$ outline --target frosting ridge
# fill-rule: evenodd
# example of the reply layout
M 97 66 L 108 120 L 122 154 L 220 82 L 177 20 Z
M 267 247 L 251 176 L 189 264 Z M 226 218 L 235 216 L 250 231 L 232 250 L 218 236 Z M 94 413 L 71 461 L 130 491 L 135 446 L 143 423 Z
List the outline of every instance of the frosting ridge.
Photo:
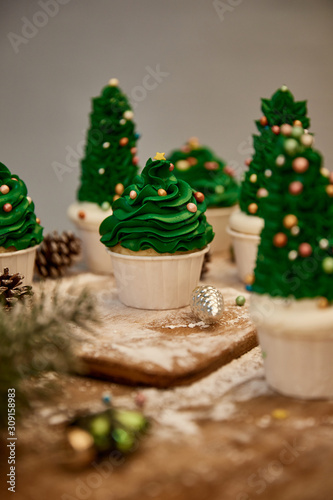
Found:
M 43 229 L 37 221 L 34 209 L 34 204 L 30 197 L 27 196 L 27 189 L 25 183 L 16 175 L 11 175 L 9 169 L 0 163 L 0 246 L 6 248 L 13 247 L 17 250 L 21 250 L 39 244 L 43 239 L 42 235 Z
M 101 241 L 108 247 L 113 247 L 120 243 L 123 247 L 135 251 L 152 248 L 159 253 L 173 253 L 179 251 L 189 251 L 204 248 L 213 238 L 214 234 L 212 228 L 207 222 L 205 214 L 206 206 L 204 200 L 200 203 L 196 201 L 195 192 L 187 183 L 176 178 L 172 171 L 173 165 L 167 160 L 154 160 L 150 158 L 141 174 L 135 178 L 135 183 L 125 189 L 123 196 L 116 201 L 113 206 L 113 215 L 105 219 L 100 226 Z

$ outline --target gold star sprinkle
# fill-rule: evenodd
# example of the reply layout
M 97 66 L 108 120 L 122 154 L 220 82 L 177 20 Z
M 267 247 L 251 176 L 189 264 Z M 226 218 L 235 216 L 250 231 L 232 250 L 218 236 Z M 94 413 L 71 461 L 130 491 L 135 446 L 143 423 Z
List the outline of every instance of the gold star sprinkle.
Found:
M 166 160 L 164 151 L 163 153 L 161 153 L 157 152 L 154 158 L 154 160 Z

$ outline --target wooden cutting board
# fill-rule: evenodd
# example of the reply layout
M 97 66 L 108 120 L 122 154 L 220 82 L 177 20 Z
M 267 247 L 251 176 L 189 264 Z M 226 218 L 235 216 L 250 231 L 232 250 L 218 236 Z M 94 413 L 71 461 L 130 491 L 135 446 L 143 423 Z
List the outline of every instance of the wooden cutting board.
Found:
M 240 292 L 232 288 L 221 289 L 225 302 L 225 310 L 222 320 L 212 325 L 204 324 L 193 316 L 189 307 L 167 311 L 151 311 L 129 308 L 119 302 L 112 278 L 108 278 L 85 274 L 85 281 L 89 281 L 89 289 L 95 288 L 100 311 L 101 323 L 95 327 L 93 332 L 79 331 L 81 341 L 78 354 L 88 375 L 132 385 L 145 385 L 164 388 L 190 383 L 208 374 L 250 350 L 257 345 L 256 329 L 249 318 L 247 305 L 240 307 L 235 305 L 235 299 Z M 249 294 L 243 293 L 247 300 Z

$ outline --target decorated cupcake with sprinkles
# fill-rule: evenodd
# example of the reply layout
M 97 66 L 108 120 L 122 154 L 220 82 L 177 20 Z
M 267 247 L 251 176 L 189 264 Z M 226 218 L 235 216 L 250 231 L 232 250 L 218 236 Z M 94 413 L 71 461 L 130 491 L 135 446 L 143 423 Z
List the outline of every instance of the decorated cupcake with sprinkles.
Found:
M 125 189 L 124 194 L 113 204 L 113 215 L 106 218 L 100 226 L 101 241 L 110 251 L 120 299 L 125 305 L 146 309 L 171 309 L 188 305 L 192 291 L 198 283 L 204 255 L 208 250 L 208 244 L 213 240 L 214 234 L 211 225 L 207 222 L 205 214 L 206 206 L 204 195 L 196 191 L 186 182 L 175 177 L 173 164 L 165 159 L 164 153 L 157 153 L 154 159 L 149 159 L 141 175 L 136 177 L 135 183 Z
M 175 165 L 175 175 L 179 178 L 189 183 L 195 190 L 204 193 L 207 208 L 206 215 L 209 222 L 213 227 L 215 234 L 215 238 L 210 248 L 214 251 L 226 251 L 230 246 L 230 236 L 227 234 L 226 229 L 230 215 L 237 205 L 239 194 L 239 186 L 235 178 L 233 169 L 225 163 L 222 159 L 218 158 L 212 150 L 205 146 L 201 145 L 196 137 L 191 137 L 181 149 L 173 151 L 168 157 L 171 162 Z
M 291 131 L 293 126 L 302 127 L 307 132 L 310 122 L 307 116 L 307 108 L 306 101 L 295 101 L 293 95 L 285 85 L 274 93 L 271 99 L 261 99 L 263 116 L 255 122 L 259 133 L 253 136 L 254 153 L 252 158 L 247 159 L 245 163 L 248 168 L 242 181 L 239 200 L 240 210 L 233 213 L 230 218 L 228 231 L 232 238 L 235 256 L 239 277 L 249 286 L 252 282 L 260 235 L 264 222 L 262 214 L 262 207 L 270 190 L 272 171 L 269 167 L 272 153 L 281 133 Z
M 261 214 L 265 222 L 261 237 L 256 264 L 251 305 L 252 315 L 257 327 L 260 342 L 263 352 L 267 380 L 272 387 L 284 394 L 297 397 L 310 398 L 333 397 L 333 246 L 333 181 L 332 174 L 322 166 L 322 156 L 312 147 L 313 137 L 298 124 L 293 127 L 284 125 L 266 163 L 271 172 L 269 194 L 261 204 Z
M 30 284 L 32 281 L 36 249 L 43 239 L 43 230 L 40 224 L 40 220 L 36 216 L 34 210 L 34 204 L 32 200 L 28 195 L 25 183 L 16 175 L 12 175 L 8 168 L 4 164 L 0 163 L 0 262 L 1 270 L 8 267 L 11 274 L 19 273 L 24 276 L 24 284 Z
M 78 200 L 69 207 L 68 216 L 77 227 L 82 240 L 86 263 L 91 271 L 102 273 L 107 273 L 111 272 L 110 260 L 99 240 L 99 226 L 103 219 L 112 213 L 112 204 L 121 196 L 125 189 L 133 180 L 138 171 L 137 141 L 139 137 L 135 130 L 134 115 L 128 100 L 124 93 L 120 90 L 118 80 L 113 77 L 102 91 L 100 96 L 92 100 L 92 112 L 90 116 L 90 126 L 87 135 L 84 157 L 81 162 L 81 181 L 77 196 Z

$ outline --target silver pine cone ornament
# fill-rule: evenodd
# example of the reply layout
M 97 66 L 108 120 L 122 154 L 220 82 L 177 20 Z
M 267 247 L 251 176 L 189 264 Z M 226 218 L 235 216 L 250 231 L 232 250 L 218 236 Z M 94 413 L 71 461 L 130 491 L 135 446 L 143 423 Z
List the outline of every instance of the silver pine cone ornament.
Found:
M 222 317 L 224 310 L 224 302 L 222 294 L 219 290 L 212 286 L 207 285 L 205 286 L 199 286 L 193 290 L 190 304 L 192 312 L 195 316 L 206 323 L 213 323 L 217 321 Z

